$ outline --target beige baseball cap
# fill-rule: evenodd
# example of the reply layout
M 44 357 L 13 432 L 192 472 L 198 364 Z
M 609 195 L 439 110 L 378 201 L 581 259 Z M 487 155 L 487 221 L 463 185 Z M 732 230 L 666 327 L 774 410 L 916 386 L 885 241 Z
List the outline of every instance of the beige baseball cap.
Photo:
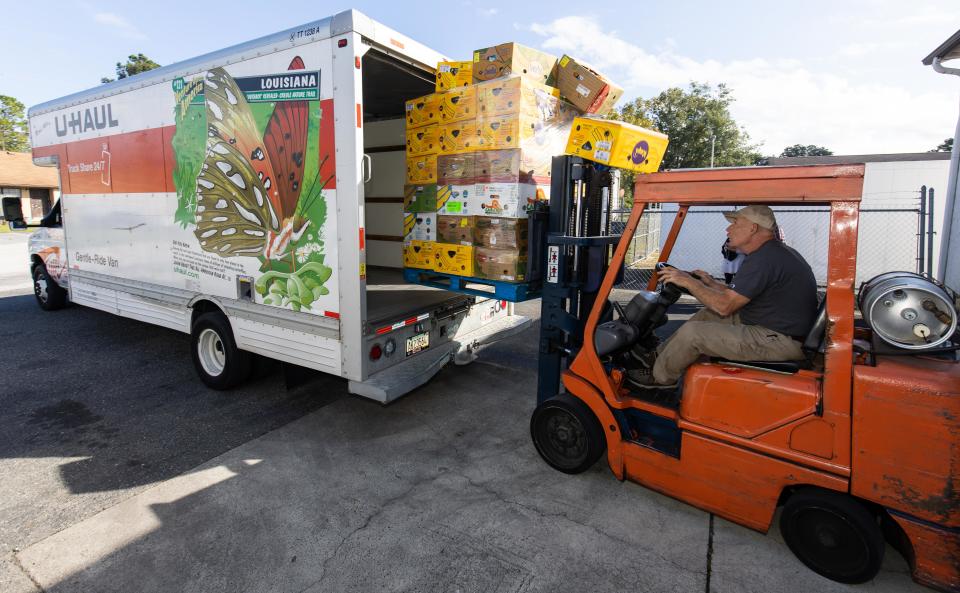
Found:
M 724 217 L 731 222 L 735 222 L 737 218 L 741 217 L 767 230 L 773 231 L 776 227 L 776 221 L 774 213 L 770 207 L 762 205 L 751 205 L 732 212 L 725 212 Z

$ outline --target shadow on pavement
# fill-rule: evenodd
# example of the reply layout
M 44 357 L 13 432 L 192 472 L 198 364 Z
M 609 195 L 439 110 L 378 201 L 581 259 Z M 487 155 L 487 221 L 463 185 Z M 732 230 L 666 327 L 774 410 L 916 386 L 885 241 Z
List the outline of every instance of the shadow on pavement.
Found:
M 0 347 L 4 386 L 0 400 L 0 458 L 80 458 L 59 465 L 63 483 L 72 494 L 87 493 L 130 488 L 171 478 L 219 454 L 346 395 L 346 383 L 338 378 L 314 372 L 306 383 L 287 392 L 279 365 L 260 359 L 255 377 L 242 388 L 225 393 L 207 389 L 193 372 L 188 335 L 74 305 L 56 312 L 40 311 L 31 295 L 0 298 Z

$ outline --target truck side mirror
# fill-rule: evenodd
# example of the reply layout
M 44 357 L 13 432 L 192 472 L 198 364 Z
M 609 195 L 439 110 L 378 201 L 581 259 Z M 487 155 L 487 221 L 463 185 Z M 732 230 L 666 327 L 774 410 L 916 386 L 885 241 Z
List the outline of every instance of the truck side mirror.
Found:
M 2 200 L 2 214 L 8 225 L 11 230 L 20 230 L 28 228 L 24 220 L 21 205 L 20 198 L 16 197 L 4 197 Z

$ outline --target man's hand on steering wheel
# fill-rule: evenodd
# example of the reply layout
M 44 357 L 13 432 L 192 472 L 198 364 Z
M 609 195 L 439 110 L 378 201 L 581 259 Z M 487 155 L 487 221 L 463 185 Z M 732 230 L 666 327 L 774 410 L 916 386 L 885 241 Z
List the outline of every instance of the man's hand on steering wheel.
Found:
M 666 267 L 659 271 L 658 280 L 666 284 L 668 283 L 689 291 L 691 286 L 700 285 L 701 281 L 693 277 L 690 273 L 671 267 Z

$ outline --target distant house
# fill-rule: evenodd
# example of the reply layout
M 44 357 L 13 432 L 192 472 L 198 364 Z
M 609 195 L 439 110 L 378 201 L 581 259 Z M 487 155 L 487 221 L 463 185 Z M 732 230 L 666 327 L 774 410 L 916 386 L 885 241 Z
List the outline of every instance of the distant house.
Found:
M 29 223 L 36 223 L 47 213 L 59 197 L 59 181 L 58 172 L 55 167 L 41 167 L 33 165 L 31 153 L 17 153 L 0 151 L 0 195 L 4 198 L 20 198 L 23 217 Z

